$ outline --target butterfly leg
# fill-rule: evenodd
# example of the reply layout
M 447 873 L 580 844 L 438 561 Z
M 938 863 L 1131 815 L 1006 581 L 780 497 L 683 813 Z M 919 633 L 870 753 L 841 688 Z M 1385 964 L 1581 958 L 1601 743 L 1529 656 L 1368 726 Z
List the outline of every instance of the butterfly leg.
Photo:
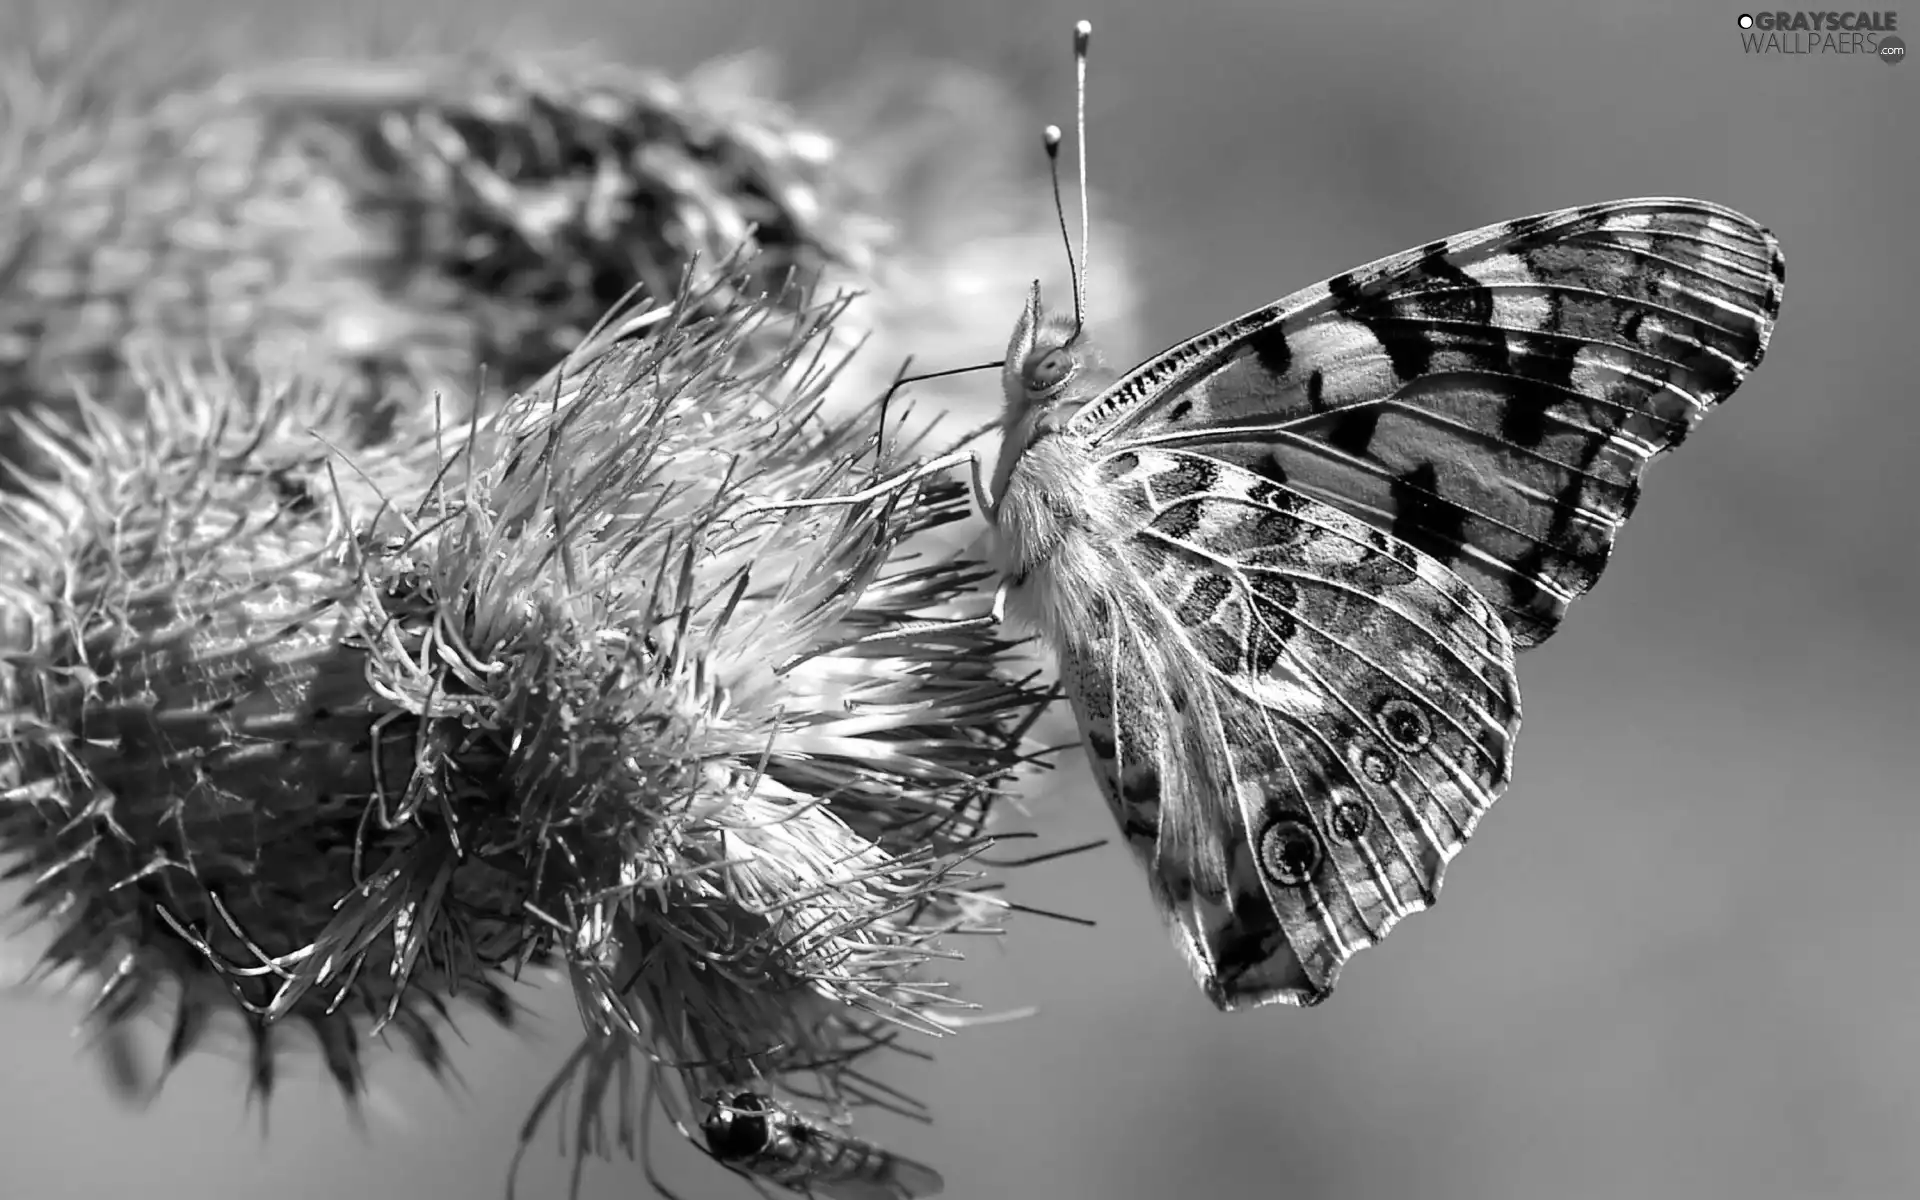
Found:
M 971 489 L 982 514 L 990 517 L 993 511 L 979 456 L 973 450 L 956 450 L 921 464 L 860 491 L 838 496 L 772 502 L 755 506 L 743 516 L 775 511 L 834 506 L 866 504 L 895 492 L 919 480 L 964 464 L 969 467 Z

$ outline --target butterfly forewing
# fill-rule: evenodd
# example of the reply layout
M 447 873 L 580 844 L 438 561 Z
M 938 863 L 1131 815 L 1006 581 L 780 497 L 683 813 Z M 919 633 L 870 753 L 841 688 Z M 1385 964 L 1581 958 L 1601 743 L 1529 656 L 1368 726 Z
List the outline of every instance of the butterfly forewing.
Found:
M 1487 227 L 1381 260 L 1302 291 L 1167 351 L 1125 375 L 1073 418 L 1068 428 L 1100 447 L 1191 447 L 1342 510 L 1445 563 L 1495 604 L 1522 649 L 1547 639 L 1572 600 L 1593 585 L 1634 502 L 1647 461 L 1673 446 L 1761 360 L 1779 307 L 1784 272 L 1776 239 L 1734 211 L 1693 199 L 1641 199 L 1567 210 Z

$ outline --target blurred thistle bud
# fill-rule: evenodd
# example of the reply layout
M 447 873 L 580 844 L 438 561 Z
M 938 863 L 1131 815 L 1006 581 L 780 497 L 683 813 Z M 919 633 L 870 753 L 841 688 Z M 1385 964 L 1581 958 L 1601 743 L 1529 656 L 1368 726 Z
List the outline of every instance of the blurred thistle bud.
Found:
M 791 271 L 854 297 L 832 329 L 836 351 L 867 343 L 832 390 L 841 410 L 869 402 L 907 355 L 929 370 L 984 362 L 995 354 L 1036 275 L 1051 297 L 1067 293 L 1067 275 L 1034 117 L 1003 82 L 956 64 L 894 57 L 874 61 L 804 102 L 805 120 L 777 99 L 777 67 L 769 54 L 734 55 L 672 78 L 580 52 L 482 51 L 320 59 L 225 69 L 208 53 L 160 68 L 142 35 L 152 19 L 135 10 L 83 25 L 55 13 L 0 28 L 0 169 L 18 184 L 0 199 L 0 460 L 20 454 L 6 411 L 31 402 L 69 405 L 75 382 L 108 407 L 138 405 L 143 395 L 127 366 L 130 343 L 195 362 L 272 361 L 358 408 L 375 431 L 397 417 L 432 423 L 423 395 L 452 415 L 521 390 L 572 348 L 602 314 L 637 290 L 663 303 L 693 260 L 714 263 L 748 240 L 759 250 L 750 286 L 776 291 Z M 1095 296 L 1110 342 L 1128 345 L 1132 302 L 1124 241 L 1103 218 Z M 922 391 L 984 420 L 998 399 L 990 380 L 960 379 Z
M 852 1104 L 839 1080 L 901 1028 L 943 1032 L 963 1008 L 929 970 L 947 934 L 996 928 L 1005 906 L 988 896 L 978 856 L 1046 693 L 1005 673 L 1007 645 L 994 630 L 916 628 L 912 620 L 976 592 L 982 565 L 909 553 L 903 540 L 968 514 L 962 486 L 947 480 L 861 505 L 769 511 L 766 502 L 847 491 L 871 467 L 868 425 L 821 415 L 835 305 L 751 293 L 749 261 L 659 307 L 621 316 L 496 416 L 435 438 L 369 443 L 329 392 L 143 358 L 144 421 L 84 402 L 76 418 L 31 414 L 22 424 L 47 472 L 0 496 L 0 849 L 47 939 L 43 968 L 96 981 L 92 1019 L 110 1028 L 171 1006 L 170 1069 L 227 1013 L 251 1032 L 254 1088 L 270 1090 L 287 1021 L 310 1028 L 343 1091 L 362 1090 L 364 1035 L 391 1026 L 430 1068 L 445 1063 L 439 1032 L 457 996 L 509 1017 L 505 981 L 527 964 L 569 974 L 588 1036 L 570 1068 L 598 1098 L 635 1083 L 629 1057 L 661 1100 L 792 1086 Z
M 835 290 L 865 282 L 884 223 L 839 186 L 834 143 L 725 74 L 685 83 L 583 54 L 467 54 L 281 63 L 226 73 L 184 70 L 140 104 L 113 88 L 112 55 L 71 51 L 20 55 L 5 76 L 0 161 L 18 184 L 0 204 L 0 394 L 9 408 L 31 400 L 64 404 L 75 381 L 110 407 L 140 402 L 125 352 L 129 339 L 207 364 L 219 360 L 272 361 L 365 410 L 375 427 L 434 392 L 448 411 L 524 388 L 575 346 L 604 312 L 637 290 L 664 304 L 693 260 L 714 263 L 750 241 L 758 251 L 744 286 L 774 293 L 793 271 Z

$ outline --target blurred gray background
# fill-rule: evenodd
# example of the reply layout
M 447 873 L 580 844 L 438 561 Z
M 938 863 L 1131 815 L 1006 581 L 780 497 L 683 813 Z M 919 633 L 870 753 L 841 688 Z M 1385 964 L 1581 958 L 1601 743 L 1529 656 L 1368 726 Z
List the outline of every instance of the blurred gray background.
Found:
M 1790 268 L 1784 310 L 1767 363 L 1681 452 L 1660 464 L 1604 581 L 1550 645 L 1521 662 L 1526 719 L 1513 786 L 1449 876 L 1443 903 L 1355 962 L 1323 1008 L 1219 1015 L 1197 994 L 1160 930 L 1136 869 L 1118 845 L 1017 875 L 1016 899 L 1098 918 L 1092 931 L 1025 919 L 1003 945 L 974 946 L 962 980 L 989 1009 L 1039 1004 L 1036 1018 L 962 1034 L 890 1076 L 933 1105 L 933 1128 L 876 1120 L 867 1130 L 942 1170 L 955 1200 L 1256 1195 L 1319 1198 L 1888 1197 L 1920 1195 L 1920 875 L 1920 722 L 1916 721 L 1920 528 L 1911 497 L 1920 430 L 1912 377 L 1920 190 L 1920 66 L 1852 57 L 1747 57 L 1737 38 L 1738 4 L 1170 0 L 974 0 L 936 5 L 866 0 L 550 0 L 536 14 L 493 0 L 321 17 L 285 0 L 247 5 L 244 33 L 286 53 L 346 28 L 444 23 L 605 47 L 674 70 L 733 49 L 776 48 L 802 90 L 889 50 L 953 56 L 1004 75 L 1056 120 L 1071 116 L 1070 21 L 1094 20 L 1095 319 L 1101 237 L 1128 238 L 1139 273 L 1136 357 L 1338 270 L 1456 231 L 1560 206 L 1640 194 L 1691 194 L 1738 206 L 1779 233 Z M 366 1132 L 357 1133 L 316 1066 L 283 1083 L 262 1142 L 237 1060 L 196 1059 L 144 1115 L 116 1106 L 70 1036 L 71 1006 L 0 999 L 0 1195 L 10 1200 L 119 1196 L 449 1198 L 499 1195 L 519 1121 L 578 1030 L 569 998 L 549 988 L 528 1041 L 468 1021 L 467 1091 L 449 1096 L 398 1058 L 380 1065 Z M 1109 819 L 1076 757 L 1032 792 L 1034 823 L 1054 845 L 1108 835 Z M 157 0 L 145 6 L 182 37 L 235 36 L 236 0 Z M 680 1146 L 665 1147 L 662 1170 L 687 1198 L 752 1194 Z M 566 1173 L 546 1136 L 521 1177 L 522 1196 L 564 1195 Z M 637 1165 L 589 1166 L 584 1196 L 645 1197 Z M 1019 276 L 988 299 L 1013 319 L 1027 278 Z

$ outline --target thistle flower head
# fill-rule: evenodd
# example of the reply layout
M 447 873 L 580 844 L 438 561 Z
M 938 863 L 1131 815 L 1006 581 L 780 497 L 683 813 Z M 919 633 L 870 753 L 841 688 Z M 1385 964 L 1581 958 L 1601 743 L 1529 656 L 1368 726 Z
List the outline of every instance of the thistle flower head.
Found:
M 827 139 L 770 100 L 750 59 L 672 80 L 577 55 L 482 54 L 318 62 L 225 73 L 200 63 L 139 83 L 68 53 L 0 78 L 0 164 L 24 184 L 0 199 L 0 464 L 0 550 L 0 850 L 47 945 L 42 968 L 94 982 L 93 1021 L 109 1033 L 170 1010 L 169 1068 L 223 1027 L 250 1035 L 254 1088 L 270 1092 L 292 1027 L 309 1029 L 343 1091 L 360 1091 L 373 1030 L 445 1071 L 445 1026 L 459 996 L 510 1020 L 509 980 L 527 964 L 561 969 L 572 981 L 586 1037 L 538 1108 L 578 1087 L 577 1150 L 604 1151 L 598 1118 L 640 1081 L 691 1137 L 694 1105 L 715 1094 L 857 1103 L 862 1060 L 909 1028 L 935 1033 L 953 1024 L 937 969 L 944 935 L 997 924 L 977 855 L 1043 694 L 1009 678 L 1007 646 L 985 631 L 910 627 L 913 618 L 976 610 L 983 566 L 931 553 L 968 509 L 959 486 L 942 480 L 866 505 L 768 513 L 759 503 L 843 491 L 867 470 L 867 425 L 844 416 L 848 398 L 871 399 L 907 352 L 940 367 L 1000 346 L 1013 307 L 978 301 L 986 281 L 1062 275 L 1043 181 L 999 148 L 1025 117 L 993 81 L 927 62 L 862 75 L 820 108 Z M 783 283 L 797 272 L 870 294 L 825 306 Z M 687 270 L 745 241 L 753 251 L 688 289 Z M 648 301 L 591 336 L 598 315 L 637 288 Z M 1104 240 L 1102 281 L 1125 281 Z
M 46 416 L 28 426 L 50 473 L 0 500 L 0 842 L 32 914 L 54 931 L 45 964 L 96 978 L 95 1018 L 111 1026 L 171 1002 L 170 1066 L 225 1012 L 253 1033 L 255 1086 L 271 1087 L 282 1021 L 312 1028 L 342 1089 L 361 1087 L 363 1034 L 391 1024 L 431 1066 L 445 1061 L 437 1030 L 460 994 L 507 1018 L 506 980 L 528 963 L 564 967 L 588 1035 L 577 1065 L 602 1078 L 627 1055 L 688 1098 L 728 1085 L 798 1086 L 843 1099 L 840 1077 L 902 1027 L 941 1032 L 956 1004 L 931 972 L 945 934 L 997 924 L 973 859 L 1043 694 L 1002 674 L 1006 642 L 977 629 L 918 632 L 908 622 L 969 592 L 984 569 L 964 560 L 919 561 L 904 541 L 966 512 L 957 484 L 836 508 L 766 511 L 764 502 L 843 490 L 868 442 L 860 425 L 820 415 L 834 305 L 748 296 L 739 271 L 609 327 L 491 420 L 411 444 L 357 442 L 343 406 L 317 391 L 163 365 L 150 368 L 145 423 L 86 405 L 77 424 Z

